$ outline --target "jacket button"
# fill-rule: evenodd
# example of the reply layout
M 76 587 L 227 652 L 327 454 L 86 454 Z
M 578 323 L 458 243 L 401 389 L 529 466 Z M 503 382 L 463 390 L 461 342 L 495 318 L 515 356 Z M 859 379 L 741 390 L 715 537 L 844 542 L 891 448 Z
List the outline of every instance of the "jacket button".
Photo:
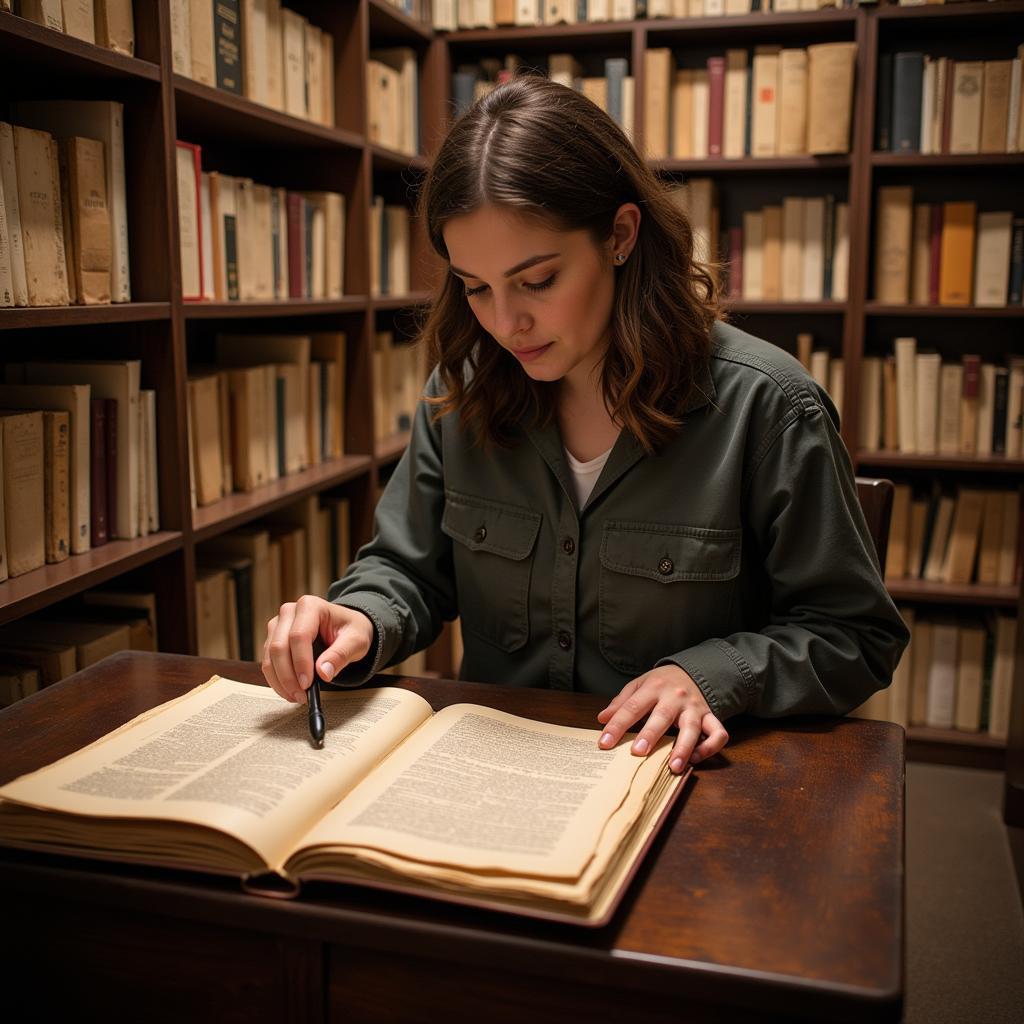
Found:
M 563 650 L 569 650 L 572 645 L 572 640 L 570 635 L 565 632 L 561 632 L 558 637 L 558 645 Z
M 662 575 L 669 575 L 673 572 L 674 564 L 672 560 L 668 558 L 664 558 L 659 562 L 658 569 Z
M 563 550 L 568 555 L 572 555 L 575 550 L 575 543 L 571 537 L 566 537 L 563 542 Z
M 474 533 L 474 539 L 476 543 L 482 543 L 486 539 L 487 531 L 485 526 L 481 525 Z

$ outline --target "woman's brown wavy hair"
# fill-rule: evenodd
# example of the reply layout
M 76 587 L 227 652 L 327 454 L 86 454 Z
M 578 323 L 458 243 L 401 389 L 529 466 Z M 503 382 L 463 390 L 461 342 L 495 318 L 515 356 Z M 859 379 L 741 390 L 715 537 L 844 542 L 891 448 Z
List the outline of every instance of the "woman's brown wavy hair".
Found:
M 588 230 L 597 245 L 608 245 L 616 212 L 623 203 L 637 203 L 642 215 L 636 245 L 624 266 L 617 268 L 609 344 L 600 382 L 608 412 L 650 452 L 670 438 L 681 425 L 681 414 L 709 363 L 711 327 L 720 312 L 717 288 L 711 269 L 695 260 L 692 227 L 666 187 L 651 171 L 612 118 L 581 94 L 536 75 L 523 75 L 503 84 L 475 104 L 452 126 L 428 172 L 419 200 L 432 246 L 446 262 L 449 258 L 442 232 L 448 221 L 489 203 L 535 219 L 557 230 Z M 478 444 L 510 446 L 526 425 L 546 426 L 554 417 L 556 389 L 552 383 L 536 382 L 482 329 L 466 301 L 464 283 L 448 272 L 420 334 L 448 392 L 433 400 L 439 417 L 455 410 Z

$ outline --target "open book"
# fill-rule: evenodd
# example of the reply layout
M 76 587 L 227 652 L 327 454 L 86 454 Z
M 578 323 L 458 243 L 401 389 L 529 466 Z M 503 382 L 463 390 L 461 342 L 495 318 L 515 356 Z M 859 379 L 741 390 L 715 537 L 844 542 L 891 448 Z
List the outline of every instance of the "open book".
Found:
M 598 750 L 595 731 L 545 724 L 475 705 L 454 705 L 435 713 L 423 698 L 401 688 L 381 688 L 322 694 L 328 730 L 322 751 L 309 744 L 306 709 L 285 703 L 268 689 L 215 676 L 189 693 L 146 712 L 78 752 L 0 787 L 0 845 L 95 858 L 237 875 L 254 891 L 297 894 L 301 881 L 314 879 L 373 885 L 537 916 L 597 925 L 607 922 L 685 779 L 666 768 L 671 742 L 666 737 L 647 758 L 633 757 L 626 742 L 611 751 Z

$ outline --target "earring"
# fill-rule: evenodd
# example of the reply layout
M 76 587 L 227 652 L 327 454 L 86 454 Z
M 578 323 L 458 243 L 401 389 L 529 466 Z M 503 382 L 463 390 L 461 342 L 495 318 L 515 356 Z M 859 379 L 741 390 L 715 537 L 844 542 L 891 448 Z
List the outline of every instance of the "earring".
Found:
M 618 252 L 614 258 L 616 263 L 620 265 L 624 263 L 626 259 L 626 255 L 622 252 Z

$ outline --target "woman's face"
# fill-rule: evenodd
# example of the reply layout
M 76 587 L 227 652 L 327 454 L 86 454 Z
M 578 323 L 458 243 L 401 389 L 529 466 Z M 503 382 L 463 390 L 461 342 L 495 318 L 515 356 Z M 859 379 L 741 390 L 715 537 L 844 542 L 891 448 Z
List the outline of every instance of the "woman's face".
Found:
M 486 205 L 449 221 L 443 232 L 449 255 L 451 272 L 463 281 L 469 305 L 482 327 L 519 362 L 528 376 L 539 381 L 569 380 L 572 384 L 584 385 L 601 362 L 606 349 L 615 287 L 611 246 L 605 250 L 596 245 L 587 231 L 561 231 L 547 227 L 500 207 Z

